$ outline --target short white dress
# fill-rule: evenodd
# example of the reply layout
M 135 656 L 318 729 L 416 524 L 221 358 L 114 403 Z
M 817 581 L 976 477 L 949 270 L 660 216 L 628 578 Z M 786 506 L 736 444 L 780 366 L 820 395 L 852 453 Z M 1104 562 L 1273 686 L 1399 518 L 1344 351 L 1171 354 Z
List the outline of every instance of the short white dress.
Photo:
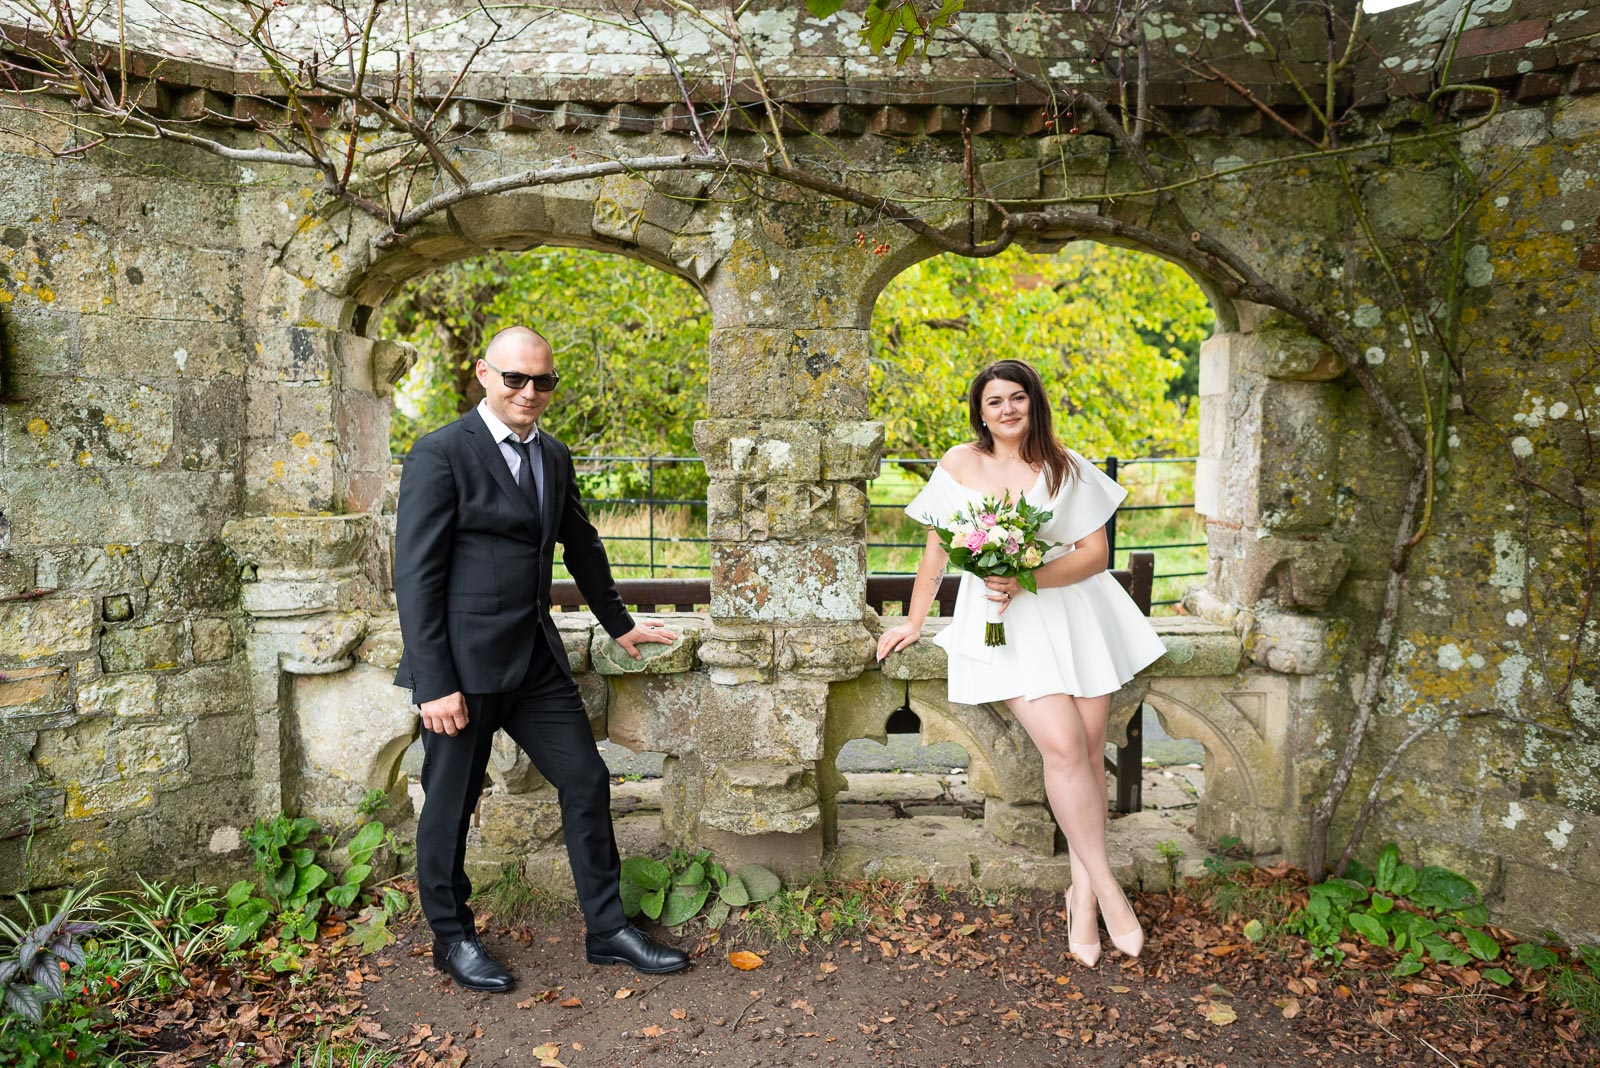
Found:
M 1113 692 L 1166 651 L 1147 617 L 1107 569 L 1073 584 L 1019 593 L 1003 615 L 1007 643 L 992 647 L 984 644 L 986 586 L 981 578 L 962 572 L 954 616 L 933 641 L 947 651 L 948 698 L 967 705 L 1021 698 L 1031 700 L 1054 693 L 1091 697 Z M 1126 497 L 1128 491 L 1079 454 L 1069 449 L 1080 474 L 1067 478 L 1054 498 L 1049 495 L 1044 471 L 1025 495 L 1030 504 L 1054 512 L 1039 534 L 1044 541 L 1060 543 L 1045 555 L 1045 563 L 1073 550 L 1073 543 L 1103 527 Z M 906 507 L 906 514 L 926 525 L 947 526 L 952 515 L 984 495 L 960 483 L 939 464 L 925 487 Z

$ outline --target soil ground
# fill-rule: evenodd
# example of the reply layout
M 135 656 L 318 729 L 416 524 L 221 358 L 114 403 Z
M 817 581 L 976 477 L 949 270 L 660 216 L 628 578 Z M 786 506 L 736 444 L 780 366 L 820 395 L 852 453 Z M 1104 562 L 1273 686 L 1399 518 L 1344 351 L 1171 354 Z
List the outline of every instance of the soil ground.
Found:
M 863 1065 L 908 1066 L 1047 1065 L 1249 1068 L 1272 1065 L 1517 1065 L 1521 1068 L 1600 1062 L 1572 1020 L 1531 1001 L 1492 993 L 1472 974 L 1427 982 L 1395 980 L 1354 957 L 1334 973 L 1290 947 L 1262 951 L 1182 897 L 1150 894 L 1137 903 L 1150 938 L 1141 958 L 1130 961 L 1109 948 L 1096 970 L 1082 967 L 1064 953 L 1064 916 L 1059 897 L 1034 894 L 985 906 L 923 895 L 902 923 L 828 945 L 785 946 L 741 926 L 724 939 L 686 944 L 696 961 L 684 974 L 650 977 L 584 962 L 582 921 L 574 915 L 508 928 L 489 923 L 483 940 L 520 979 L 510 995 L 465 992 L 432 969 L 426 932 L 415 931 L 375 959 L 381 980 L 364 986 L 368 1014 L 420 1064 L 455 1062 L 462 1052 L 473 1066 L 742 1066 Z M 729 953 L 753 949 L 764 961 L 746 972 L 730 966 Z

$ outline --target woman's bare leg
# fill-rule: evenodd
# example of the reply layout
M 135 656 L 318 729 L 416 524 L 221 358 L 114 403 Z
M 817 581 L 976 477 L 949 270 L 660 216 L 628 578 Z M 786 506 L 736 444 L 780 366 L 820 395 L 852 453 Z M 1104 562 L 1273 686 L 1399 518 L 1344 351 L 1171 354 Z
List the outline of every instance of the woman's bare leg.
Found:
M 1041 751 L 1046 791 L 1052 810 L 1067 836 L 1075 883 L 1082 878 L 1106 915 L 1108 929 L 1126 933 L 1137 925 L 1137 919 L 1128 908 L 1110 868 L 1105 842 L 1106 796 L 1103 750 L 1110 695 L 1079 699 L 1056 693 L 1031 701 L 1016 699 L 1006 702 Z M 1084 907 L 1085 916 L 1073 915 L 1078 932 L 1072 935 L 1072 941 L 1086 942 L 1096 940 L 1088 935 L 1093 910 Z M 1081 907 L 1089 904 L 1081 893 L 1073 898 Z
M 1106 788 L 1104 758 L 1111 695 L 1107 694 L 1092 698 L 1078 697 L 1069 698 L 1076 706 L 1085 726 L 1086 737 L 1093 767 L 1100 788 L 1099 825 L 1099 841 L 1104 844 L 1108 795 Z M 1125 898 L 1110 871 L 1108 862 L 1106 873 L 1109 878 L 1109 885 L 1095 885 L 1097 903 L 1107 917 L 1107 929 L 1127 934 L 1138 925 L 1137 917 L 1128 906 Z

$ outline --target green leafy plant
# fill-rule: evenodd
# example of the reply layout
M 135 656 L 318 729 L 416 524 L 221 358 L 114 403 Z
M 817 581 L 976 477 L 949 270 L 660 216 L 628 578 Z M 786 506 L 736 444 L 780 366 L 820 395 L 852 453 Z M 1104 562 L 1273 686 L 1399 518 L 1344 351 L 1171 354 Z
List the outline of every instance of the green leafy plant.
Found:
M 392 887 L 385 887 L 376 902 L 363 911 L 360 917 L 350 925 L 348 938 L 359 948 L 362 954 L 369 954 L 394 942 L 397 938 L 388 926 L 389 921 L 410 912 L 411 902 L 406 894 Z
M 345 849 L 349 862 L 337 880 L 318 861 L 318 852 L 330 854 L 343 833 L 323 834 L 316 819 L 283 815 L 258 819 L 244 837 L 255 853 L 254 865 L 262 877 L 262 897 L 249 879 L 234 883 L 224 896 L 228 910 L 222 920 L 229 930 L 226 948 L 236 949 L 255 939 L 270 921 L 277 922 L 281 948 L 267 963 L 277 971 L 297 969 L 306 944 L 316 937 L 317 925 L 326 904 L 345 911 L 352 908 L 373 871 L 374 856 L 383 846 L 399 852 L 399 845 L 381 821 L 372 817 L 388 800 L 382 791 L 370 790 L 361 803 Z M 382 935 L 370 932 L 368 941 L 383 942 Z M 382 911 L 386 925 L 388 913 L 386 905 Z
M 13 1068 L 96 1068 L 122 1064 L 120 1058 L 106 1054 L 111 1041 L 96 1030 L 94 1011 L 89 1005 L 76 1001 L 63 1001 L 44 1006 L 41 1020 L 24 1027 L 7 1026 L 10 1021 L 0 1025 L 0 1064 Z
M 0 938 L 6 946 L 6 954 L 0 957 L 0 1008 L 36 1025 L 41 1023 L 45 1006 L 67 996 L 66 974 L 73 965 L 82 965 L 86 957 L 79 938 L 97 928 L 97 923 L 84 917 L 102 909 L 93 884 L 68 891 L 59 905 L 36 914 L 25 894 L 16 897 L 26 921 L 20 924 L 0 914 Z
M 876 925 L 873 900 L 858 886 L 820 882 L 783 890 L 751 914 L 751 926 L 779 941 L 790 944 L 817 941 L 828 943 L 851 934 L 871 929 Z M 878 911 L 885 915 L 903 915 L 905 909 L 878 896 L 876 903 Z M 985 907 L 975 901 L 973 907 Z
M 1214 876 L 1224 875 L 1237 870 L 1250 867 L 1247 853 L 1240 838 L 1233 835 L 1224 835 L 1219 838 L 1215 853 L 1202 859 L 1202 867 L 1210 874 Z
M 187 984 L 183 969 L 188 962 L 213 956 L 225 946 L 229 932 L 221 922 L 224 903 L 213 887 L 168 885 L 138 877 L 139 890 L 107 896 L 106 906 L 110 913 L 91 949 L 91 958 L 103 956 L 129 996 L 152 991 L 163 994 Z
M 57 906 L 36 911 L 24 894 L 15 897 L 24 920 L 16 922 L 0 914 L 0 1034 L 0 1064 L 22 1068 L 111 1064 L 102 1054 L 109 1042 L 95 1031 L 94 1005 L 73 996 L 79 990 L 86 994 L 93 992 L 83 973 L 87 955 L 82 939 L 101 925 L 88 917 L 103 911 L 104 905 L 93 883 L 68 891 Z
M 1417 868 L 1402 861 L 1397 847 L 1391 842 L 1384 847 L 1373 869 L 1349 868 L 1350 877 L 1334 878 L 1310 887 L 1307 906 L 1289 919 L 1289 928 L 1312 943 L 1314 953 L 1342 960 L 1344 953 L 1336 947 L 1351 930 L 1368 943 L 1403 954 L 1392 972 L 1397 977 L 1421 972 L 1429 959 L 1453 966 L 1495 961 L 1503 950 L 1494 937 L 1480 927 L 1488 922 L 1488 912 L 1474 883 L 1458 874 L 1434 865 Z M 1501 969 L 1500 974 L 1508 984 L 1511 977 Z
M 707 925 L 716 930 L 726 923 L 732 910 L 765 901 L 778 893 L 781 883 L 775 874 L 760 865 L 749 864 L 731 874 L 710 859 L 709 850 L 691 854 L 675 848 L 662 860 L 642 856 L 628 858 L 622 865 L 620 891 L 625 912 L 630 918 L 641 913 L 670 927 L 680 927 L 704 911 Z
M 1169 840 L 1164 840 L 1156 844 L 1158 853 L 1167 866 L 1169 885 L 1175 885 L 1177 881 L 1178 864 L 1186 854 L 1182 847 L 1176 842 Z

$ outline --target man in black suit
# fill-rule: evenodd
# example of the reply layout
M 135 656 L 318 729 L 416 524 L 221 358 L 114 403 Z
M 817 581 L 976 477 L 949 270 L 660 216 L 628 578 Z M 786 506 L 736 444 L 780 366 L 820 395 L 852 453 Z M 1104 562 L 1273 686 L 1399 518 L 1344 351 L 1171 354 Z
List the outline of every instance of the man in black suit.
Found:
M 423 910 L 434 934 L 434 964 L 467 989 L 509 991 L 515 980 L 477 941 L 463 864 L 469 819 L 478 799 L 495 731 L 504 728 L 558 790 L 565 841 L 588 931 L 585 948 L 591 964 L 628 964 L 646 973 L 672 972 L 688 964 L 686 953 L 651 940 L 626 921 L 618 891 L 620 869 L 609 808 L 609 781 L 549 609 L 554 541 L 562 542 L 564 563 L 608 634 L 636 659 L 639 643 L 669 643 L 677 637 L 658 622 L 634 623 L 616 591 L 601 540 L 581 506 L 569 450 L 537 425 L 559 382 L 550 345 L 525 326 L 498 332 L 475 368 L 487 396 L 476 409 L 418 441 L 405 462 L 398 501 L 394 584 L 404 645 L 395 684 L 412 689 L 422 719 L 424 804 L 417 827 L 418 888 Z

